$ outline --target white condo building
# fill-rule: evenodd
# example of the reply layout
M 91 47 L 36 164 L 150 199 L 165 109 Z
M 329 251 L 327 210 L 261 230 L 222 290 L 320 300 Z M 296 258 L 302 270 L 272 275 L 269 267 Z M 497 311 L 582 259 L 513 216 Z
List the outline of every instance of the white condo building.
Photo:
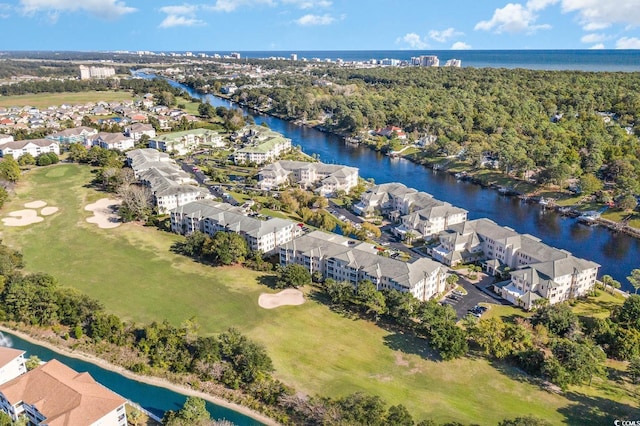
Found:
M 234 232 L 240 234 L 247 242 L 250 248 L 268 254 L 272 253 L 282 245 L 301 235 L 302 231 L 298 223 L 283 218 L 271 218 L 267 220 L 262 220 L 246 216 L 241 209 L 229 204 L 208 200 L 191 203 L 171 210 L 171 228 L 173 232 L 186 235 L 199 231 L 211 236 L 218 232 Z
M 0 346 L 0 385 L 9 381 L 27 372 L 24 356 L 25 351 L 6 347 Z
M 599 264 L 575 257 L 567 251 L 548 246 L 535 237 L 525 234 L 520 234 L 509 228 L 501 226 L 488 219 L 479 219 L 451 226 L 439 234 L 439 245 L 427 249 L 434 259 L 451 266 L 461 263 L 481 261 L 485 270 L 493 276 L 510 270 L 510 280 L 495 288 L 507 300 L 526 309 L 535 308 L 536 300 L 544 298 L 552 304 L 586 295 L 595 285 Z
M 58 155 L 60 154 L 59 143 L 56 141 L 45 139 L 33 139 L 29 140 L 13 141 L 4 143 L 0 145 L 0 157 L 5 157 L 11 155 L 16 160 L 25 154 L 30 154 L 34 157 L 44 153 L 54 153 Z
M 329 278 L 339 281 L 348 281 L 356 287 L 360 281 L 369 280 L 380 290 L 396 290 L 402 292 L 408 292 L 418 299 L 424 301 L 428 300 L 443 292 L 446 286 L 446 268 L 430 259 L 421 258 L 410 263 L 378 255 L 378 250 L 372 244 L 351 239 L 335 234 L 313 231 L 280 247 L 280 265 L 300 264 L 312 273 L 319 271 L 324 278 Z
M 259 185 L 261 189 L 269 190 L 291 183 L 298 184 L 307 189 L 313 188 L 319 195 L 327 196 L 341 190 L 347 193 L 358 184 L 358 168 L 339 165 L 333 165 L 321 163 L 314 163 L 298 161 L 288 161 L 282 160 L 266 166 L 259 173 Z

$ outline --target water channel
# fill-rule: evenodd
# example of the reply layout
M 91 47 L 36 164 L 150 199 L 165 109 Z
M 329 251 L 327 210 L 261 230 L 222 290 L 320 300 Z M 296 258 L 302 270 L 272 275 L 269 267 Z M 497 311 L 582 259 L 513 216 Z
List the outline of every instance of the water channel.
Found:
M 436 198 L 468 210 L 470 219 L 488 218 L 501 225 L 509 227 L 520 233 L 533 235 L 549 245 L 570 251 L 576 256 L 597 262 L 601 265 L 600 275 L 609 274 L 621 283 L 623 289 L 634 292 L 633 288 L 626 279 L 633 268 L 640 268 L 640 240 L 621 233 L 612 231 L 601 226 L 587 226 L 536 204 L 528 204 L 515 197 L 504 196 L 492 189 L 487 189 L 472 183 L 459 181 L 447 173 L 437 172 L 402 158 L 390 158 L 366 147 L 346 144 L 341 137 L 299 125 L 274 117 L 258 113 L 221 98 L 198 92 L 182 84 L 169 80 L 172 85 L 188 92 L 192 97 L 202 99 L 213 105 L 242 109 L 246 115 L 252 116 L 257 124 L 265 123 L 272 129 L 291 139 L 294 146 L 301 146 L 306 154 L 318 154 L 322 162 L 348 165 L 359 168 L 360 176 L 374 179 L 376 183 L 398 182 L 431 194 Z M 136 73 L 143 78 L 154 78 L 152 74 Z
M 127 378 L 115 372 L 110 371 L 88 362 L 75 358 L 65 356 L 55 352 L 43 346 L 31 343 L 19 337 L 9 333 L 0 333 L 0 345 L 9 346 L 26 351 L 25 357 L 35 355 L 45 362 L 54 358 L 79 372 L 89 372 L 94 379 L 123 397 L 136 403 L 155 415 L 161 418 L 166 410 L 179 410 L 186 400 L 186 396 L 162 387 L 150 385 Z M 206 407 L 213 419 L 226 419 L 240 426 L 255 426 L 263 424 L 260 422 L 230 409 L 207 402 Z

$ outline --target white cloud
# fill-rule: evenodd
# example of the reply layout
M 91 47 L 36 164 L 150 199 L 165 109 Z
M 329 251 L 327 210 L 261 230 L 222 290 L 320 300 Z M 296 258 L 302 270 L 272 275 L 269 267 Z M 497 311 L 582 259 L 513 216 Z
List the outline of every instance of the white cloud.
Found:
M 224 12 L 232 12 L 240 7 L 247 6 L 256 6 L 261 5 L 274 6 L 275 4 L 273 0 L 216 0 L 214 5 L 207 6 L 205 8 L 213 11 Z
M 453 43 L 453 44 L 450 49 L 453 50 L 468 50 L 472 48 L 471 45 L 461 41 L 460 41 Z
M 416 33 L 408 33 L 403 36 L 396 39 L 396 44 L 406 44 L 409 48 L 418 50 L 423 49 L 429 47 L 428 43 L 424 40 Z
M 10 17 L 13 10 L 13 8 L 10 4 L 4 3 L 0 3 L 0 18 L 2 19 L 6 19 Z
M 432 39 L 437 41 L 443 43 L 452 38 L 464 35 L 464 33 L 455 31 L 454 27 L 451 27 L 441 31 L 435 30 L 429 31 L 428 36 Z
M 566 13 L 573 12 L 578 13 L 580 23 L 586 31 L 593 31 L 603 29 L 615 24 L 624 24 L 634 26 L 640 25 L 640 4 L 637 0 L 562 0 L 562 11 Z
M 501 8 L 496 9 L 491 19 L 487 21 L 481 21 L 477 23 L 474 29 L 478 30 L 493 31 L 498 34 L 506 32 L 509 33 L 517 33 L 521 32 L 532 33 L 538 31 L 552 28 L 547 24 L 535 25 L 538 16 L 533 12 L 540 9 L 529 9 L 529 3 L 526 8 L 522 4 L 510 3 Z M 548 6 L 549 1 L 534 1 L 532 7 L 539 7 L 544 3 Z
M 596 43 L 601 42 L 607 39 L 608 38 L 605 34 L 599 33 L 592 33 L 584 35 L 581 39 L 581 43 Z
M 159 28 L 170 28 L 182 26 L 186 27 L 201 26 L 207 25 L 205 21 L 196 18 L 196 12 L 202 7 L 198 5 L 185 4 L 181 5 L 173 5 L 161 7 L 160 11 L 168 15 L 164 19 L 159 25 Z
M 593 45 L 588 49 L 594 50 L 598 50 L 605 49 L 605 45 L 602 43 L 598 43 Z
M 640 49 L 640 38 L 634 37 L 623 37 L 616 41 L 616 49 Z
M 332 4 L 332 2 L 327 0 L 282 0 L 282 4 L 290 4 L 300 9 L 308 9 L 325 8 L 329 8 Z
M 168 15 L 159 25 L 160 28 L 169 28 L 181 26 L 185 26 L 189 27 L 196 26 L 202 26 L 206 25 L 206 22 L 199 20 L 195 18 L 190 18 L 185 16 L 173 15 Z
M 109 19 L 115 19 L 129 13 L 135 12 L 137 9 L 127 6 L 124 2 L 117 0 L 20 0 L 20 4 L 24 13 L 30 15 L 41 12 L 45 12 L 51 16 L 57 16 L 62 12 L 71 12 L 84 11 L 102 18 Z
M 316 26 L 329 25 L 336 21 L 336 18 L 335 18 L 329 14 L 320 15 L 308 14 L 301 17 L 295 21 L 298 25 L 303 26 Z
M 529 0 L 527 3 L 527 9 L 533 11 L 538 11 L 546 9 L 549 6 L 557 3 L 561 0 Z

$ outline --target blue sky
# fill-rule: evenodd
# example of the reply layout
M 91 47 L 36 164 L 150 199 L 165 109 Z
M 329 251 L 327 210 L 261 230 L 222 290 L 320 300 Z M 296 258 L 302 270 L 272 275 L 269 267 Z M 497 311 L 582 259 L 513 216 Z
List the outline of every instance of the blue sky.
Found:
M 573 49 L 602 48 L 640 49 L 640 0 L 445 0 L 197 0 L 184 2 L 175 0 L 14 0 L 4 3 L 0 0 L 0 50 L 150 50 L 161 51 L 182 50 L 199 51 L 262 50 L 384 50 L 399 49 L 442 50 L 451 49 Z

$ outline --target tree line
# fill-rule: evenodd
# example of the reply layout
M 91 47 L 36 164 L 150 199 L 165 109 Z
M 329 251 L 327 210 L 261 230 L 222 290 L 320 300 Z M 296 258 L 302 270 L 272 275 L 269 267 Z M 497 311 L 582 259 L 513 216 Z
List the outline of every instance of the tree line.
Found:
M 614 184 L 618 195 L 640 192 L 640 146 L 637 127 L 629 134 L 625 129 L 639 122 L 640 108 L 640 73 L 515 70 L 497 69 L 401 68 L 346 69 L 335 67 L 326 67 L 305 73 L 272 76 L 273 87 L 239 90 L 232 96 L 234 100 L 288 119 L 319 120 L 326 129 L 339 133 L 354 134 L 391 125 L 403 128 L 415 139 L 425 135 L 434 135 L 438 139 L 421 153 L 426 157 L 458 155 L 470 162 L 471 167 L 478 167 L 486 156 L 498 159 L 503 172 L 522 177 L 534 175 L 540 184 L 554 183 L 562 185 L 568 178 L 590 175 Z

